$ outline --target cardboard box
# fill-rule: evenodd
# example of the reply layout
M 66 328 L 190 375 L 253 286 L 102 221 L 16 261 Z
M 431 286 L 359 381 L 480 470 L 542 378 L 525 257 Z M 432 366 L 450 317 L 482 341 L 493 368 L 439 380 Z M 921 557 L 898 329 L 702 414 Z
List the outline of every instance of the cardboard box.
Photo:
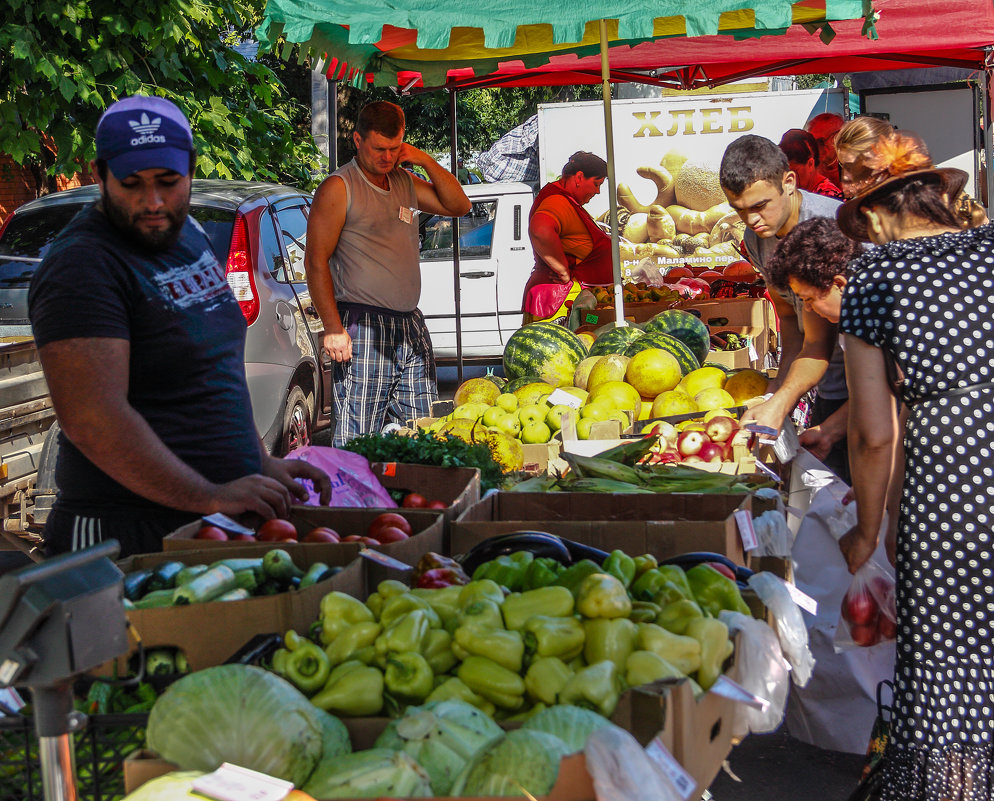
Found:
M 466 511 L 451 525 L 450 554 L 463 553 L 489 537 L 522 530 L 543 531 L 608 551 L 617 548 L 631 554 L 651 553 L 660 559 L 690 551 L 709 551 L 725 554 L 738 564 L 749 565 L 733 514 L 739 508 L 751 510 L 750 495 L 683 494 L 663 495 L 580 493 L 519 493 L 499 492 L 485 498 Z
M 441 511 L 446 522 L 455 519 L 466 508 L 480 499 L 480 472 L 478 468 L 446 467 L 389 462 L 370 464 L 371 470 L 383 486 L 389 490 L 400 490 L 422 494 L 429 500 L 440 500 L 447 504 L 447 508 Z

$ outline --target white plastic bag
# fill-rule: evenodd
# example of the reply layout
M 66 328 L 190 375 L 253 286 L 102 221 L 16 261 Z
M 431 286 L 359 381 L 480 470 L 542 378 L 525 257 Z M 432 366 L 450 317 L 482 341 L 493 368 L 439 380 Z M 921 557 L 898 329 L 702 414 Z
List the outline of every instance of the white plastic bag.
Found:
M 841 602 L 840 617 L 833 643 L 838 651 L 858 647 L 869 647 L 886 640 L 894 640 L 896 636 L 896 612 L 895 581 L 893 571 L 889 564 L 882 565 L 872 556 L 854 575 L 849 587 Z
M 758 546 L 750 552 L 753 556 L 789 557 L 793 538 L 788 526 L 784 512 L 780 510 L 768 510 L 753 519 L 753 527 L 757 538 Z
M 784 716 L 789 687 L 788 666 L 782 655 L 780 643 L 776 634 L 765 622 L 740 613 L 725 610 L 719 614 L 719 619 L 728 626 L 730 634 L 741 633 L 737 641 L 736 665 L 738 672 L 737 682 L 757 696 L 769 702 L 767 709 L 762 711 L 746 704 L 737 704 L 733 724 L 733 736 L 741 738 L 751 732 L 755 733 L 772 732 L 778 728 Z
M 792 670 L 792 679 L 799 687 L 804 687 L 810 678 L 814 665 L 814 658 L 808 646 L 808 633 L 801 611 L 791 596 L 782 580 L 769 572 L 760 572 L 749 578 L 748 583 L 773 616 L 782 652 Z
M 650 757 L 630 733 L 613 724 L 598 729 L 589 735 L 584 750 L 588 770 L 592 777 L 598 801 L 677 801 L 683 801 L 681 796 L 665 773 Z

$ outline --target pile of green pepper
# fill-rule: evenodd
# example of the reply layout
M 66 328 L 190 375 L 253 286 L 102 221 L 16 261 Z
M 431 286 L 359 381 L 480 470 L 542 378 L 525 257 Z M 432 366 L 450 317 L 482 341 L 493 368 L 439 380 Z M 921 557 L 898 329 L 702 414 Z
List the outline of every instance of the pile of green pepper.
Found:
M 453 698 L 463 700 L 500 719 L 523 719 L 556 702 L 586 707 L 610 717 L 623 690 L 663 679 L 690 677 L 704 690 L 714 684 L 733 648 L 726 626 L 716 618 L 722 608 L 749 613 L 734 581 L 705 564 L 685 572 L 677 566 L 659 565 L 650 554 L 633 558 L 616 549 L 600 564 L 586 559 L 568 567 L 522 550 L 481 565 L 468 584 L 436 588 L 409 588 L 396 580 L 383 581 L 365 603 L 344 593 L 331 592 L 321 601 L 321 614 L 306 638 L 290 630 L 272 660 L 272 669 L 292 682 L 319 707 L 340 716 L 396 714 L 408 705 Z

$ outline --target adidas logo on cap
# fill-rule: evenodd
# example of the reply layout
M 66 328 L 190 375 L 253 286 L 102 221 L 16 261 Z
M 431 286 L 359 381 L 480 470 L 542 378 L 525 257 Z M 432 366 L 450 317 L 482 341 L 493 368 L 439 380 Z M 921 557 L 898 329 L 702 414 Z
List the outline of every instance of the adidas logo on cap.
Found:
M 165 137 L 155 135 L 161 124 L 161 117 L 155 117 L 150 120 L 147 114 L 143 112 L 138 120 L 129 120 L 128 123 L 133 131 L 141 135 L 130 140 L 130 145 L 135 146 L 157 143 L 165 143 Z

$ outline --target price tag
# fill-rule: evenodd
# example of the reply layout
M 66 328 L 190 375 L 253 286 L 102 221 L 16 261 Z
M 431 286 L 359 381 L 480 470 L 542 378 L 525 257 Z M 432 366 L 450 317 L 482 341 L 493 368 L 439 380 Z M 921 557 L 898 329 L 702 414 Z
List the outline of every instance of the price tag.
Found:
M 600 319 L 598 315 L 592 314 L 585 314 L 585 323 L 590 324 L 596 324 Z
M 254 535 L 255 533 L 252 529 L 245 527 L 222 513 L 214 513 L 202 518 L 203 522 L 206 524 L 215 526 L 229 532 Z
M 696 782 L 670 753 L 660 738 L 656 737 L 646 748 L 646 753 L 663 772 L 683 799 L 689 799 L 696 787 Z
M 817 615 L 818 604 L 816 600 L 791 583 L 781 579 L 792 599 L 801 608 L 813 615 Z
M 363 548 L 359 551 L 361 556 L 380 565 L 391 569 L 405 572 L 410 571 L 414 568 L 405 563 L 377 551 L 372 550 L 368 548 Z
M 743 703 L 764 713 L 771 702 L 752 693 L 725 675 L 721 675 L 708 691 L 737 702 Z
M 13 687 L 4 689 L 0 689 L 0 718 L 5 714 L 12 714 L 20 712 L 24 707 L 25 703 L 18 692 Z
M 383 476 L 388 477 L 392 477 L 396 476 L 397 470 L 397 462 L 389 462 L 383 464 L 382 471 Z
M 758 547 L 759 543 L 754 529 L 751 515 L 748 510 L 740 509 L 733 513 L 736 521 L 740 537 L 745 551 L 749 551 Z
M 750 360 L 754 362 L 758 361 L 759 357 L 752 337 L 748 337 L 748 351 Z
M 558 388 L 557 388 L 546 399 L 550 405 L 566 405 L 573 409 L 580 409 L 583 405 L 583 401 L 575 395 Z
M 196 792 L 221 801 L 281 801 L 287 797 L 294 787 L 293 783 L 229 763 L 223 763 L 221 767 L 212 773 L 199 777 L 193 781 L 192 789 Z

